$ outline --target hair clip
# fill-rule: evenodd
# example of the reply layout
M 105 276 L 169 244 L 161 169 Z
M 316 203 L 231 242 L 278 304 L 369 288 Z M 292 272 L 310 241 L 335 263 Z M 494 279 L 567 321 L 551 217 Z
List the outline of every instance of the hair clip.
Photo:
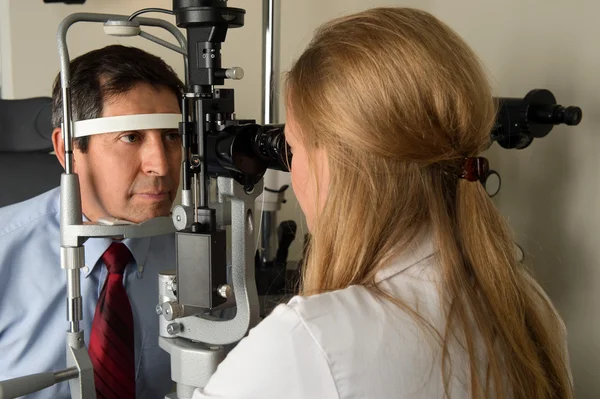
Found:
M 484 157 L 468 157 L 464 159 L 462 171 L 460 178 L 470 181 L 477 181 L 484 182 L 489 174 L 489 161 Z

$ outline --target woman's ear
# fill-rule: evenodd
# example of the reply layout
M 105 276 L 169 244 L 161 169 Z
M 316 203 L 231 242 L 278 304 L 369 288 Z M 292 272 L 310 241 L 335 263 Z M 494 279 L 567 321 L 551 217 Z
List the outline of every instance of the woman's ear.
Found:
M 62 128 L 55 128 L 52 133 L 52 140 L 54 151 L 58 160 L 64 169 L 65 168 L 64 145 L 64 141 L 62 137 Z

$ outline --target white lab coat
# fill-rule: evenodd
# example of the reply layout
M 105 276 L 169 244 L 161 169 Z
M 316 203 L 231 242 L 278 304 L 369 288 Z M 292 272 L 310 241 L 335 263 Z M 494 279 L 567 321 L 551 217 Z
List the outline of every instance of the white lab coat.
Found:
M 345 289 L 305 298 L 296 296 L 286 305 L 280 305 L 242 340 L 220 365 L 203 392 L 197 389 L 192 399 L 213 398 L 242 399 L 333 399 L 444 398 L 444 389 L 441 368 L 441 352 L 439 343 L 411 316 L 388 301 L 380 299 L 362 286 L 352 286 Z M 443 334 L 445 321 L 436 284 L 439 280 L 439 270 L 432 243 L 427 241 L 400 258 L 377 276 L 380 286 L 411 307 Z M 469 383 L 465 374 L 468 369 L 467 359 L 462 351 L 451 348 L 453 377 L 451 383 L 450 396 L 454 398 L 468 397 Z

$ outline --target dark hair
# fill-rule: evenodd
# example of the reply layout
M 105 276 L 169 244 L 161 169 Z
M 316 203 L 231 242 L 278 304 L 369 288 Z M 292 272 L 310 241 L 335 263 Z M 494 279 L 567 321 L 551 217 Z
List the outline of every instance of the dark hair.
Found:
M 97 118 L 102 115 L 104 101 L 108 98 L 124 93 L 132 89 L 136 84 L 145 83 L 157 88 L 163 86 L 169 89 L 179 98 L 184 85 L 170 66 L 161 59 L 138 48 L 119 45 L 113 45 L 91 51 L 72 60 L 70 64 L 70 78 L 72 117 L 73 121 Z M 63 107 L 61 81 L 59 73 L 53 85 L 52 98 L 52 121 L 53 127 L 60 127 L 63 120 Z M 74 139 L 75 146 L 85 153 L 88 147 L 89 137 L 81 137 Z

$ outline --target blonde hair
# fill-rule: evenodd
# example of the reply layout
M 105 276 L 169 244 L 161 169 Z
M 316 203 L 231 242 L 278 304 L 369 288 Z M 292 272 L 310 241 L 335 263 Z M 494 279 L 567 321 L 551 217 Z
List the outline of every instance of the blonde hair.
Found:
M 299 128 L 299 137 L 309 153 L 317 147 L 327 148 L 331 183 L 323 209 L 315 218 L 305 261 L 302 291 L 304 295 L 317 294 L 358 284 L 394 301 L 403 309 L 411 310 L 374 284 L 375 274 L 425 234 L 434 234 L 442 278 L 441 293 L 448 304 L 446 329 L 438 334 L 443 344 L 442 370 L 447 396 L 451 372 L 447 343 L 458 334 L 462 335 L 470 361 L 471 397 L 572 398 L 572 391 L 564 345 L 563 325 L 550 302 L 516 258 L 515 247 L 508 227 L 481 185 L 458 178 L 464 158 L 477 155 L 487 148 L 496 113 L 496 106 L 482 66 L 474 53 L 454 31 L 428 13 L 410 8 L 377 8 L 337 19 L 321 27 L 307 49 L 297 61 L 287 76 L 288 102 Z M 476 334 L 481 337 L 488 357 L 479 360 L 475 346 Z M 485 381 L 478 374 L 482 369 Z

